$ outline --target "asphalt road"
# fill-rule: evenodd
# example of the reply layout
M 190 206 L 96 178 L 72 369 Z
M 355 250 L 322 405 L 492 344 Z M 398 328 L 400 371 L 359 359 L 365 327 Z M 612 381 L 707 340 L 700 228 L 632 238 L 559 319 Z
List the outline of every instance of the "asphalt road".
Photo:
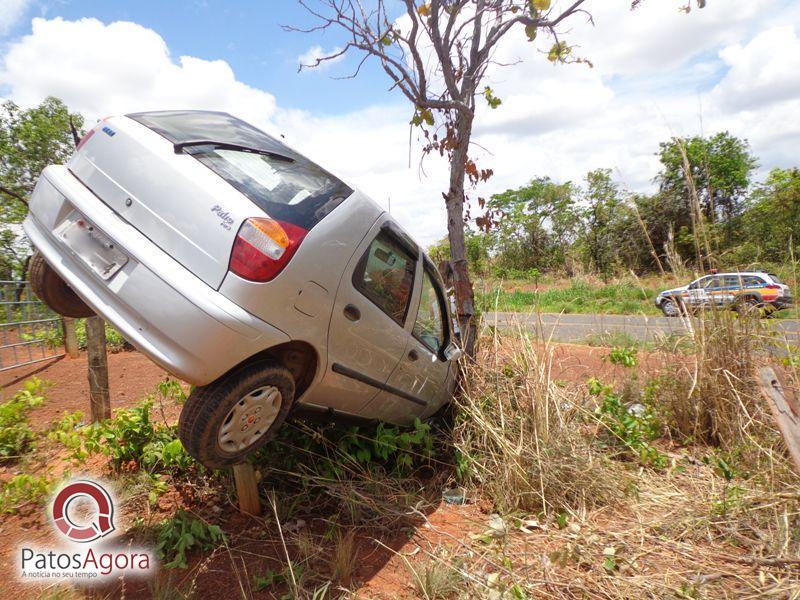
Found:
M 669 337 L 686 334 L 689 323 L 686 319 L 655 316 L 624 315 L 553 314 L 519 313 L 491 313 L 484 313 L 484 326 L 497 326 L 500 329 L 522 329 L 539 334 L 542 338 L 565 342 L 583 342 L 616 334 L 624 334 L 640 342 L 657 342 Z M 789 343 L 800 345 L 800 320 L 765 319 L 764 324 L 770 329 L 775 328 L 781 338 L 785 337 Z

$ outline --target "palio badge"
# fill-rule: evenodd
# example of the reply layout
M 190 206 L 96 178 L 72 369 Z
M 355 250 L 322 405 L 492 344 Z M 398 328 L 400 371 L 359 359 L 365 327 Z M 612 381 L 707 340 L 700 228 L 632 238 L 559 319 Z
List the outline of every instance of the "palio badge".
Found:
M 72 581 L 79 580 L 90 581 L 121 576 L 150 575 L 155 572 L 156 564 L 150 551 L 114 543 L 109 536 L 114 532 L 114 500 L 105 487 L 96 481 L 76 480 L 68 483 L 59 490 L 52 501 L 49 514 L 53 524 L 64 540 L 63 545 L 47 548 L 37 548 L 23 544 L 19 549 L 19 577 L 25 581 L 57 580 Z

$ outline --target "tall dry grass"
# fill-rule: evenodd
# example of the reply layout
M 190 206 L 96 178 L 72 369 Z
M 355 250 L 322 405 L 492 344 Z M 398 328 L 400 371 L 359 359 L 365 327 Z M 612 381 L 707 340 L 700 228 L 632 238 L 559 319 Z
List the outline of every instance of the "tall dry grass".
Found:
M 533 339 L 525 332 L 520 332 L 520 337 L 503 337 L 496 333 L 482 348 L 476 362 L 467 366 L 461 392 L 455 400 L 458 415 L 453 432 L 453 444 L 457 452 L 457 470 L 490 498 L 497 509 L 503 512 L 522 511 L 550 514 L 564 510 L 583 510 L 610 501 L 621 494 L 620 473 L 611 460 L 596 448 L 588 431 L 592 426 L 585 417 L 587 413 L 580 395 L 558 387 L 551 376 L 553 356 L 550 345 Z

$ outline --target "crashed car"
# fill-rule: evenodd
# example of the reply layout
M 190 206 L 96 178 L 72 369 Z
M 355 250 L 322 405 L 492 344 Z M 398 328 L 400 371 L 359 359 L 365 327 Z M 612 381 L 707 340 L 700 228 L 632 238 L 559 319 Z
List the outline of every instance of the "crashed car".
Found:
M 742 312 L 771 312 L 792 306 L 793 302 L 790 288 L 781 282 L 777 276 L 770 273 L 753 271 L 747 272 L 716 273 L 699 278 L 685 286 L 663 291 L 655 298 L 655 305 L 662 310 L 665 316 L 671 317 L 680 316 L 682 309 L 690 311 L 710 307 L 729 308 Z
M 106 118 L 84 136 L 67 165 L 46 167 L 35 187 L 24 229 L 37 251 L 29 271 L 33 288 L 53 310 L 69 317 L 103 316 L 136 348 L 173 375 L 195 386 L 180 415 L 179 436 L 190 455 L 210 468 L 236 464 L 267 441 L 295 408 L 406 425 L 433 414 L 451 398 L 460 351 L 454 340 L 446 295 L 437 269 L 416 242 L 375 202 L 278 140 L 227 113 L 201 111 L 161 111 Z

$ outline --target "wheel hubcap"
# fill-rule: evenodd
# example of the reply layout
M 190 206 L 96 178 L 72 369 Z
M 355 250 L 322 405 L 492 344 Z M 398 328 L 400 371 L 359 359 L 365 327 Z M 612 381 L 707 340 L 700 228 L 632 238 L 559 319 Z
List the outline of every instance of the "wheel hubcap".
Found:
M 673 316 L 677 313 L 677 309 L 675 303 L 672 301 L 668 301 L 664 303 L 664 311 L 667 315 L 672 316 Z
M 244 449 L 253 444 L 265 434 L 277 417 L 282 405 L 282 396 L 279 390 L 274 386 L 266 386 L 255 389 L 246 395 L 231 408 L 218 432 L 218 442 L 220 447 L 227 452 L 237 452 Z

